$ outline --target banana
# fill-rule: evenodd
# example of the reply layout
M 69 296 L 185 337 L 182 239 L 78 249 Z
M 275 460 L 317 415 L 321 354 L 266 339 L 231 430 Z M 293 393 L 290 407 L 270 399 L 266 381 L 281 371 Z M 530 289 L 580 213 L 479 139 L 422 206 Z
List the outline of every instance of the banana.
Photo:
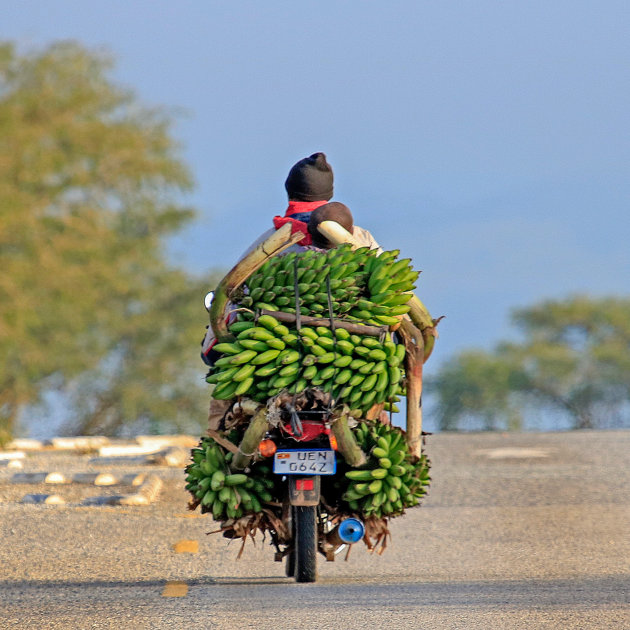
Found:
M 273 349 L 279 350 L 283 350 L 287 347 L 284 341 L 280 339 L 276 338 L 273 338 L 266 341 L 267 346 Z
M 297 380 L 298 376 L 297 371 L 295 374 L 283 377 L 279 376 L 274 376 L 272 381 L 273 387 L 281 390 L 287 387 Z
M 255 370 L 254 375 L 263 378 L 270 376 L 276 373 L 280 370 L 280 366 L 276 366 L 269 363 Z
M 353 480 L 366 481 L 370 481 L 373 479 L 371 470 L 350 470 L 345 473 L 345 475 L 348 479 Z
M 336 347 L 341 353 L 349 356 L 352 362 L 351 356 L 354 351 L 355 346 L 347 340 L 342 340 L 338 339 L 336 343 Z
M 229 380 L 218 384 L 215 388 L 212 393 L 212 397 L 218 400 L 227 400 L 234 397 L 234 393 L 237 388 L 239 384 L 238 382 Z
M 386 299 L 381 301 L 380 303 L 390 307 L 395 307 L 401 305 L 406 305 L 409 301 L 412 295 L 408 293 L 404 293 L 400 294 L 396 294 Z M 394 314 L 403 314 L 401 313 L 391 313 Z
M 364 365 L 359 368 L 358 371 L 360 374 L 367 375 L 371 373 L 376 364 L 375 362 L 365 362 Z
M 377 348 L 371 349 L 368 355 L 371 360 L 376 361 L 384 361 L 387 357 L 386 353 L 382 350 Z
M 239 321 L 232 323 L 229 327 L 229 331 L 233 334 L 238 334 L 250 328 L 252 328 L 256 325 L 252 322 L 248 321 Z
M 286 376 L 291 376 L 297 373 L 300 369 L 300 365 L 296 362 L 286 365 L 279 370 L 278 374 L 283 377 Z
M 389 376 L 387 371 L 381 371 L 378 375 L 375 387 L 375 392 L 384 392 L 389 384 Z
M 232 474 L 226 476 L 224 482 L 225 486 L 238 486 L 246 483 L 248 478 L 246 474 Z M 241 490 L 238 491 L 241 492 Z
M 319 347 L 323 348 L 327 351 L 333 350 L 336 344 L 334 340 L 328 337 L 320 336 L 316 342 Z
M 367 361 L 363 359 L 353 359 L 349 366 L 353 371 L 359 370 L 362 366 L 366 365 Z
M 298 344 L 299 340 L 296 334 L 289 333 L 282 336 L 281 339 L 285 344 L 285 348 L 287 345 L 293 348 L 296 348 Z
M 232 378 L 234 381 L 241 382 L 247 379 L 252 376 L 256 368 L 255 364 L 249 363 L 239 368 Z
M 373 389 L 374 386 L 376 382 L 378 375 L 374 374 L 373 374 L 366 377 L 361 386 L 361 391 L 365 392 Z
M 216 343 L 212 349 L 220 353 L 230 355 L 234 355 L 241 352 L 246 348 L 241 344 L 236 342 L 228 343 Z
M 320 378 L 324 381 L 326 381 L 330 379 L 335 374 L 336 370 L 337 369 L 333 366 L 328 366 L 320 371 L 319 374 L 319 378 Z
M 212 474 L 211 481 L 211 489 L 215 491 L 219 491 L 223 488 L 225 479 L 225 474 L 221 471 L 217 470 Z
M 338 341 L 348 341 L 350 338 L 350 333 L 346 330 L 342 328 L 335 328 L 335 329 L 334 333 Z
M 348 367 L 351 363 L 352 362 L 352 358 L 351 356 L 343 355 L 337 355 L 334 361 L 334 363 L 335 367 L 344 368 Z
M 257 326 L 246 331 L 248 338 L 266 342 L 270 340 L 275 339 L 274 335 L 268 329 L 261 327 Z
M 349 381 L 349 385 L 353 387 L 362 384 L 366 377 L 363 374 L 354 372 Z
M 263 365 L 269 363 L 275 359 L 279 356 L 281 351 L 276 349 L 270 349 L 265 352 L 258 354 L 251 359 L 252 364 L 257 365 Z
M 337 355 L 333 352 L 325 352 L 325 353 L 318 356 L 317 362 L 320 364 L 325 364 L 330 363 L 335 360 L 336 356 Z
M 283 351 L 282 355 L 281 363 L 285 365 L 292 363 L 294 363 L 300 359 L 300 354 L 298 351 L 290 349 L 292 350 L 287 350 Z
M 246 349 L 253 350 L 257 352 L 263 352 L 270 349 L 268 344 L 264 342 L 253 339 L 243 339 L 238 342 L 238 344 L 241 348 L 240 352 Z M 222 343 L 217 345 L 223 345 Z M 232 345 L 237 345 L 236 343 Z
M 338 385 L 342 385 L 345 384 L 349 381 L 352 376 L 352 371 L 349 369 L 344 369 L 339 373 L 335 379 L 335 383 Z
M 315 330 L 309 327 L 302 327 L 300 331 L 300 334 L 303 338 L 304 336 L 309 337 L 314 341 L 316 341 L 319 336 Z

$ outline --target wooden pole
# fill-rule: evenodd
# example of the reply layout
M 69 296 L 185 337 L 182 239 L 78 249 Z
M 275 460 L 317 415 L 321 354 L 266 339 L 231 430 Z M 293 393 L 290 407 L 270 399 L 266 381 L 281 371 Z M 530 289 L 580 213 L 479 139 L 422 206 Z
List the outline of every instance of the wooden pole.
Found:
M 228 341 L 234 338 L 229 334 L 225 320 L 228 302 L 234 290 L 240 286 L 248 277 L 258 269 L 270 258 L 278 254 L 305 237 L 302 233 L 291 234 L 291 226 L 287 224 L 279 229 L 236 264 L 221 281 L 216 289 L 210 312 L 210 324 L 216 338 L 220 341 Z
M 406 432 L 406 440 L 410 450 L 413 455 L 420 457 L 422 449 L 422 410 L 421 406 L 422 394 L 422 371 L 424 360 L 424 340 L 421 332 L 410 320 L 403 320 L 401 327 L 398 331 L 402 338 L 406 348 L 405 363 L 407 385 Z
M 342 328 L 353 334 L 374 336 L 378 337 L 389 332 L 389 326 L 370 326 L 348 321 L 333 319 L 335 328 Z M 260 310 L 261 315 L 270 315 L 283 322 L 292 323 L 296 321 L 296 314 L 274 311 Z M 330 319 L 310 317 L 302 315 L 300 319 L 302 324 L 309 326 L 320 326 L 330 328 L 331 324 Z

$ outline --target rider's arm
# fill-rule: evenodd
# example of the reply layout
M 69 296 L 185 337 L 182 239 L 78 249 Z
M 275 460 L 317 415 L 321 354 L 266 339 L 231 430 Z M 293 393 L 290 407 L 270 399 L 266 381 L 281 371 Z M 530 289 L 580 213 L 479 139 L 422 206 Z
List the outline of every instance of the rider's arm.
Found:
M 370 249 L 374 249 L 378 250 L 379 255 L 383 250 L 375 239 L 369 231 L 354 224 L 352 234 L 356 240 L 361 246 L 366 247 L 370 247 Z

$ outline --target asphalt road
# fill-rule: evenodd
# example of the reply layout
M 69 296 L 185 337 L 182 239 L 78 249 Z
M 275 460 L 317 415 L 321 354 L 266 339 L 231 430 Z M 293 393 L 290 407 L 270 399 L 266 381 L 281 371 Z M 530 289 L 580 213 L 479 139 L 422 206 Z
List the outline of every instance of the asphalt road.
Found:
M 236 560 L 239 545 L 205 533 L 215 528 L 209 518 L 187 514 L 181 469 L 157 469 L 166 486 L 158 500 L 148 507 L 81 506 L 74 496 L 64 506 L 22 505 L 5 472 L 0 477 L 0 628 L 172 628 L 374 629 L 381 628 L 465 629 L 540 628 L 551 629 L 630 628 L 630 431 L 576 433 L 439 435 L 429 437 L 426 449 L 433 463 L 433 484 L 426 504 L 391 522 L 392 539 L 383 556 L 369 555 L 361 544 L 354 547 L 348 561 L 320 562 L 320 581 L 311 585 L 298 585 L 283 576 L 283 564 L 275 563 L 269 543 L 248 543 L 242 560 Z M 79 456 L 41 455 L 28 459 L 25 468 L 80 467 Z M 175 544 L 185 540 L 189 552 L 176 552 Z

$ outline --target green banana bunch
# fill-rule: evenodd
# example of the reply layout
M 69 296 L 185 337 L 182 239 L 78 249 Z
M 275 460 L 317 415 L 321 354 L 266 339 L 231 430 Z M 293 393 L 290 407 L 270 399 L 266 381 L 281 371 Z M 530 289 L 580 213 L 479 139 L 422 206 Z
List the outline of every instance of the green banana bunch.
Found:
M 302 327 L 299 332 L 288 328 L 269 315 L 261 315 L 256 322 L 244 321 L 235 322 L 228 329 L 237 337 L 234 342 L 216 344 L 215 349 L 224 355 L 215 363 L 206 380 L 214 385 L 213 398 L 224 400 L 246 395 L 261 403 L 285 389 L 290 393 L 300 392 L 309 387 L 317 387 L 332 394 L 334 400 L 348 405 L 351 409 L 364 413 L 375 403 L 392 402 L 402 391 L 403 365 L 405 346 L 388 341 L 380 342 L 375 337 L 354 335 L 342 328 Z
M 335 317 L 363 321 L 378 326 L 397 324 L 399 316 L 409 312 L 408 301 L 419 273 L 413 270 L 408 259 L 397 260 L 398 250 L 384 252 L 377 256 L 377 251 L 364 247 L 353 251 L 349 244 L 344 244 L 325 252 L 308 251 L 301 253 L 292 253 L 271 258 L 247 280 L 247 292 L 238 305 L 254 310 L 296 312 L 295 288 L 296 282 L 299 294 L 299 308 L 302 315 L 316 316 L 328 314 L 328 280 Z
M 186 475 L 186 488 L 194 498 L 190 506 L 200 505 L 202 513 L 211 512 L 215 520 L 235 519 L 248 514 L 260 512 L 262 508 L 261 504 L 273 500 L 274 496 L 270 491 L 274 489 L 274 482 L 268 466 L 263 463 L 252 467 L 249 474 L 239 473 L 231 474 L 228 466 L 232 458 L 232 453 L 224 451 L 212 438 L 203 437 L 197 447 L 191 451 L 192 461 L 185 469 Z
M 370 453 L 368 468 L 348 470 L 345 475 L 349 482 L 343 497 L 352 512 L 359 513 L 364 517 L 373 516 L 379 517 L 401 515 L 405 509 L 419 504 L 419 499 L 426 494 L 430 479 L 429 473 L 430 465 L 425 455 L 414 460 L 406 443 L 403 431 L 394 427 L 378 423 L 370 424 L 362 422 L 354 430 L 356 441 L 363 450 Z

